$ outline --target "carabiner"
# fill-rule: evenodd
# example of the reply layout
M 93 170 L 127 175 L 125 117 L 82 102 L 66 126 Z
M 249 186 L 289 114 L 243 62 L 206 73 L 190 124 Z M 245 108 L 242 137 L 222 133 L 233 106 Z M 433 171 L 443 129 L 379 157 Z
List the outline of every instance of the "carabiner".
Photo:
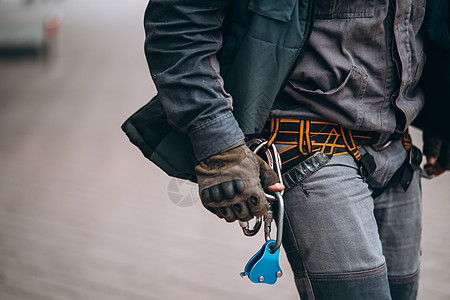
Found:
M 278 205 L 277 226 L 277 230 L 276 241 L 275 245 L 274 245 L 270 247 L 270 251 L 271 253 L 275 253 L 280 247 L 282 242 L 283 226 L 284 218 L 284 200 L 281 193 L 277 191 L 274 195 L 277 200 Z M 266 241 L 270 240 L 270 225 L 268 225 L 268 232 L 265 232 L 265 237 Z
M 283 180 L 281 171 L 282 165 L 281 159 L 275 144 L 271 144 L 270 148 L 266 147 L 269 141 L 260 139 L 254 139 L 248 143 L 249 148 L 256 154 L 263 149 L 268 161 L 269 166 L 276 171 L 281 184 L 283 184 Z M 274 201 L 278 200 L 273 195 L 266 193 L 264 194 L 268 200 Z M 284 189 L 281 193 L 281 197 L 284 193 Z M 253 150 L 252 147 L 256 147 Z
M 272 206 L 275 201 L 278 203 L 277 230 L 276 241 L 274 245 L 270 247 L 270 252 L 274 253 L 281 247 L 282 237 L 284 214 L 284 201 L 282 196 L 284 191 L 271 194 L 265 193 L 265 195 L 271 207 L 264 217 L 264 224 L 265 238 L 266 242 L 270 240 L 271 226 L 273 219 L 273 215 Z M 247 143 L 249 147 L 255 154 L 264 149 L 264 153 L 266 156 L 269 166 L 276 171 L 281 183 L 283 183 L 281 172 L 281 165 L 282 167 L 280 156 L 274 144 L 267 148 L 268 141 L 260 139 L 255 139 Z M 255 236 L 261 227 L 261 218 L 257 218 L 253 229 L 249 229 L 249 222 L 239 222 L 240 225 L 243 231 L 245 236 Z
M 245 236 L 253 236 L 257 234 L 260 229 L 262 222 L 262 217 L 258 217 L 255 221 L 255 224 L 251 230 L 250 227 L 248 220 L 247 222 L 239 221 L 239 223 L 243 232 Z

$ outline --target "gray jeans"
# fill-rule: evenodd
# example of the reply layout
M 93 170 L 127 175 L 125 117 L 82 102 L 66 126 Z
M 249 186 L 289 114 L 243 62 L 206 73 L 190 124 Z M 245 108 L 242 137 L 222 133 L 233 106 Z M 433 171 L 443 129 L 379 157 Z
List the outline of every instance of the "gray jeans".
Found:
M 301 299 L 415 299 L 417 295 L 421 240 L 421 196 L 420 177 L 417 171 L 407 192 L 398 184 L 384 191 L 381 195 L 374 199 L 371 194 L 371 188 L 361 177 L 354 159 L 349 155 L 339 155 L 332 158 L 329 163 L 298 185 L 287 191 L 284 195 L 286 210 L 283 238 L 283 245 L 294 273 L 296 283 Z M 400 141 L 392 143 L 385 151 L 377 152 L 367 146 L 365 150 L 373 155 L 378 168 L 367 181 L 374 185 L 385 185 L 405 160 L 407 153 Z

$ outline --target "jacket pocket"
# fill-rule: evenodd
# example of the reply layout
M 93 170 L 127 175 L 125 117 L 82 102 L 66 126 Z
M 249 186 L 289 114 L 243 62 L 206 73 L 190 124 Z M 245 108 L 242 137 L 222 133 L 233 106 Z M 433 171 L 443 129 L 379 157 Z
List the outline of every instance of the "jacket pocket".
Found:
M 272 19 L 284 22 L 290 21 L 295 5 L 297 0 L 251 0 L 248 8 L 255 13 Z
M 348 128 L 357 129 L 361 126 L 364 120 L 364 113 L 362 110 L 364 96 L 366 92 L 368 81 L 368 76 L 366 72 L 357 66 L 352 66 L 348 72 L 343 74 L 341 78 L 335 84 L 322 82 L 319 77 L 315 79 L 311 78 L 306 82 L 289 81 L 290 86 L 297 91 L 301 103 L 305 105 L 310 109 L 320 115 L 329 117 L 331 121 L 336 122 Z
M 366 79 L 368 75 L 356 66 L 352 66 L 343 80 L 338 86 L 330 88 L 323 88 L 319 87 L 315 88 L 302 86 L 294 82 L 291 82 L 291 85 L 296 89 L 300 91 L 308 94 L 315 95 L 329 96 L 334 95 L 341 91 L 347 86 L 354 85 L 355 81 L 361 83 L 361 79 Z M 357 97 L 362 97 L 359 91 Z M 356 86 L 352 86 L 353 88 Z
M 314 16 L 319 19 L 326 19 L 339 18 L 343 19 L 362 18 L 370 18 L 374 16 L 375 6 L 375 0 L 325 0 L 321 1 L 316 1 L 315 7 L 315 11 Z

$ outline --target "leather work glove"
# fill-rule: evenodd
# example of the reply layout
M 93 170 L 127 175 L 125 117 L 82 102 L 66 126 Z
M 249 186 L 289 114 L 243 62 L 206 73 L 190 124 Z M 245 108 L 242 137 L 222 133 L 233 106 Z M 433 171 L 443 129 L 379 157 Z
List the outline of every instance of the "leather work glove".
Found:
M 425 170 L 428 175 L 433 175 L 437 176 L 450 169 L 450 149 L 449 145 L 442 143 L 442 141 L 434 136 L 424 132 L 423 135 L 423 139 L 424 143 L 423 150 L 424 156 L 425 154 L 427 158 L 427 162 L 424 167 Z
M 276 174 L 267 163 L 262 160 L 259 156 L 255 154 L 245 145 L 242 145 L 212 156 L 202 161 L 195 167 L 198 181 L 200 197 L 205 208 L 228 222 L 232 222 L 238 219 L 242 221 L 247 221 L 253 218 L 253 216 L 262 216 L 268 211 L 269 205 L 262 189 L 280 182 Z

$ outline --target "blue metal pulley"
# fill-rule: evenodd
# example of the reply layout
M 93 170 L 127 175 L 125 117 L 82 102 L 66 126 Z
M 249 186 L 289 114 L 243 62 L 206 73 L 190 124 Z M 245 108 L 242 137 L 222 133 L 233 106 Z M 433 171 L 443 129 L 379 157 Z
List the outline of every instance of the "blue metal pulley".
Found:
M 277 243 L 273 240 L 268 240 L 270 241 L 265 242 L 261 249 L 250 259 L 245 267 L 244 272 L 240 273 L 241 277 L 247 276 L 252 282 L 257 283 L 261 283 L 272 284 L 276 283 L 277 279 L 281 277 L 282 273 L 281 269 L 279 265 L 279 247 L 275 252 L 271 253 L 271 248 Z

